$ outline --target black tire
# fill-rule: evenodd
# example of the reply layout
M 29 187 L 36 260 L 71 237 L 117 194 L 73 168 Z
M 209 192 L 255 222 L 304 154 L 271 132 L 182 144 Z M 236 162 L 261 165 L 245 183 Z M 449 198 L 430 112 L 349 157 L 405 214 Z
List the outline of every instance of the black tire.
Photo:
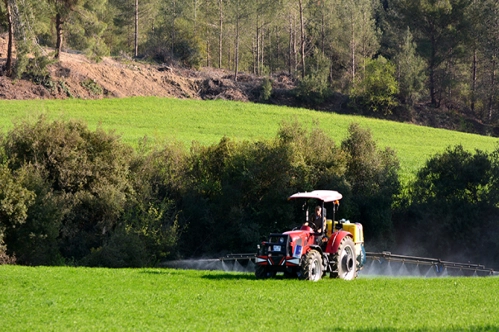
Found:
M 300 267 L 301 269 L 300 277 L 303 279 L 313 281 L 317 281 L 321 279 L 323 271 L 322 270 L 322 258 L 319 252 L 315 250 L 310 250 L 307 254 L 303 259 Z
M 256 265 L 255 270 L 255 277 L 258 279 L 265 279 L 274 277 L 276 273 L 272 271 L 269 271 L 268 267 L 263 265 Z
M 357 274 L 357 262 L 355 254 L 355 247 L 354 243 L 350 237 L 346 236 L 347 237 L 343 238 L 339 246 L 338 251 L 335 258 L 336 262 L 337 271 L 334 272 L 335 277 L 346 280 L 352 280 L 356 278 Z

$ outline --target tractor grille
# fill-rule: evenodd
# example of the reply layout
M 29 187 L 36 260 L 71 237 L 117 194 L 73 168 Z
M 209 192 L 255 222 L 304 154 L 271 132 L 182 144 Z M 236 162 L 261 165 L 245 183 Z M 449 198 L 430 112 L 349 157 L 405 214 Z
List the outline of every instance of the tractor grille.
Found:
M 284 256 L 288 256 L 289 248 L 290 246 L 289 241 L 289 237 L 288 235 L 278 234 L 271 234 L 269 238 L 269 240 L 266 244 L 268 253 L 274 255 Z

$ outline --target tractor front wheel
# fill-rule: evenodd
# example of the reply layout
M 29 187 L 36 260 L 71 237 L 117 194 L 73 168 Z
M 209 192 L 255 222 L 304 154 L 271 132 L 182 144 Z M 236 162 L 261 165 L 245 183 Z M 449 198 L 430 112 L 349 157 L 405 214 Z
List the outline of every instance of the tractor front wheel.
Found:
M 306 255 L 303 260 L 301 264 L 301 271 L 300 275 L 302 279 L 314 281 L 320 280 L 322 276 L 322 259 L 321 255 L 318 251 L 314 250 L 310 250 Z
M 353 242 L 351 238 L 346 236 L 340 243 L 336 257 L 337 275 L 340 278 L 346 280 L 353 280 L 357 275 L 357 262 L 355 254 L 355 247 Z

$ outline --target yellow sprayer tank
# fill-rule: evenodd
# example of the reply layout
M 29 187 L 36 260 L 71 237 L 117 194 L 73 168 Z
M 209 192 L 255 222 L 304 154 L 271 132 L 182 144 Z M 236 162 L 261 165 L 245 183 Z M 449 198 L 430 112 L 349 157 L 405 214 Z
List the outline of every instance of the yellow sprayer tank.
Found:
M 342 228 L 346 231 L 351 233 L 353 237 L 353 240 L 355 243 L 364 242 L 363 231 L 362 225 L 359 223 L 350 223 L 350 221 L 344 221 L 342 224 Z M 327 220 L 326 223 L 327 234 L 328 238 L 332 234 L 333 230 L 333 223 L 331 220 Z M 338 221 L 334 221 L 334 225 L 335 229 L 338 222 Z
M 326 233 L 328 237 L 330 237 L 333 231 L 333 224 L 331 219 L 327 219 L 329 220 L 326 220 Z

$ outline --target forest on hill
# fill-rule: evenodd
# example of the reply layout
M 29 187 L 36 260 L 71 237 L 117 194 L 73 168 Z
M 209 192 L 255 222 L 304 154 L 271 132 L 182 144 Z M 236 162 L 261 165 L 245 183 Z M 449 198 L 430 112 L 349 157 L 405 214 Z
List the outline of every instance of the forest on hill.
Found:
M 495 135 L 493 129 L 476 129 L 472 126 L 495 126 L 498 120 L 496 61 L 499 48 L 498 1 L 445 0 L 439 1 L 409 0 L 179 0 L 80 0 L 32 1 L 4 0 L 0 5 L 0 31 L 9 32 L 10 40 L 14 40 L 4 57 L 3 74 L 38 79 L 45 74 L 44 67 L 64 51 L 79 50 L 97 61 L 108 55 L 151 60 L 168 66 L 190 68 L 210 67 L 227 71 L 226 77 L 238 82 L 249 77 L 243 73 L 272 77 L 279 73 L 289 75 L 294 82 L 293 96 L 296 102 L 330 110 L 334 102 L 335 111 L 347 108 L 349 112 L 370 113 L 379 116 L 394 116 L 407 120 L 416 113 L 459 114 L 459 119 L 474 118 L 474 124 L 463 124 L 457 129 Z M 263 81 L 258 98 L 264 101 L 272 97 L 272 82 Z M 38 45 L 50 47 L 53 52 L 49 53 Z M 26 58 L 25 54 L 34 54 L 36 58 Z

